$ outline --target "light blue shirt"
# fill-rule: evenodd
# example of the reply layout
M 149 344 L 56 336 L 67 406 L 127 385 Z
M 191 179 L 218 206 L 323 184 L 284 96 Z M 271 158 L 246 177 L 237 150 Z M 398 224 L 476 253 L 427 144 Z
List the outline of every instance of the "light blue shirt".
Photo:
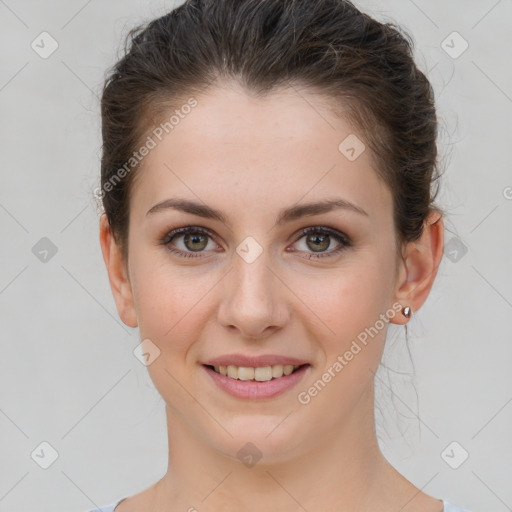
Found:
M 115 507 L 122 501 L 127 498 L 125 497 L 114 502 L 108 505 L 89 511 L 90 512 L 114 512 Z M 443 499 L 444 512 L 470 512 L 469 510 L 460 508 L 451 504 L 444 500 Z

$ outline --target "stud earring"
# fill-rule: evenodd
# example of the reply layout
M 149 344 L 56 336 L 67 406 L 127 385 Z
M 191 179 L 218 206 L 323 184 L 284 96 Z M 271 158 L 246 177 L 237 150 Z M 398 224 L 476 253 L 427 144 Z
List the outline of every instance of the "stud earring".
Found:
M 410 307 L 409 306 L 405 306 L 407 307 L 402 308 L 402 313 L 406 318 L 410 318 L 412 314 L 412 311 Z

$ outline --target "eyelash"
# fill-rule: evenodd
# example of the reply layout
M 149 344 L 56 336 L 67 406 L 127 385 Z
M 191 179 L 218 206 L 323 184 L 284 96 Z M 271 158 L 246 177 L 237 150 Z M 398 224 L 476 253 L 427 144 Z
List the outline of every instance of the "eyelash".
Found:
M 333 257 L 337 255 L 342 251 L 352 246 L 352 242 L 347 236 L 342 234 L 333 228 L 326 226 L 312 226 L 301 230 L 295 243 L 305 236 L 311 233 L 318 233 L 328 235 L 336 240 L 340 244 L 338 248 L 327 252 L 315 254 L 311 253 L 304 259 L 319 259 L 329 257 Z M 167 233 L 161 241 L 161 244 L 167 247 L 170 252 L 184 258 L 193 258 L 202 257 L 191 252 L 187 252 L 170 247 L 171 240 L 180 235 L 184 235 L 190 233 L 198 233 L 213 238 L 210 232 L 200 227 L 190 226 L 176 229 Z M 198 251 L 198 253 L 205 251 Z

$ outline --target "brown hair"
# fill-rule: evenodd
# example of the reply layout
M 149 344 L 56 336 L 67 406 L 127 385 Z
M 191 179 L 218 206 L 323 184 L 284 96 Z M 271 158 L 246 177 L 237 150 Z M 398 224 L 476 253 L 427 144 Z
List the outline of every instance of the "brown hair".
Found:
M 399 243 L 416 240 L 422 233 L 425 221 L 431 210 L 442 211 L 432 204 L 439 191 L 433 187 L 439 176 L 437 160 L 437 123 L 433 90 L 428 80 L 414 63 L 412 38 L 394 23 L 382 23 L 361 12 L 349 0 L 188 0 L 167 14 L 130 31 L 125 44 L 124 55 L 111 69 L 104 85 L 101 103 L 102 127 L 101 195 L 104 209 L 114 236 L 126 258 L 130 191 L 137 165 L 128 171 L 126 165 L 150 129 L 167 117 L 171 109 L 193 95 L 203 93 L 209 85 L 223 79 L 236 80 L 249 92 L 262 96 L 281 86 L 297 85 L 325 95 L 334 109 L 354 125 L 371 151 L 375 170 L 393 193 L 395 226 Z

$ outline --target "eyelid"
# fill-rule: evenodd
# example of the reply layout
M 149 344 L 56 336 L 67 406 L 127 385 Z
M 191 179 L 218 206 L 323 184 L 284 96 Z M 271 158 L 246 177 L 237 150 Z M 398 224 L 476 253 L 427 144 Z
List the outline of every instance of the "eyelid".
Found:
M 303 236 L 309 234 L 310 232 L 323 231 L 330 235 L 334 237 L 339 238 L 347 245 L 352 245 L 352 241 L 351 241 L 350 237 L 337 229 L 332 227 L 328 225 L 314 225 L 302 229 L 293 237 L 300 235 L 299 239 Z
M 193 258 L 205 258 L 205 256 L 201 256 L 201 253 L 208 251 L 199 251 L 195 254 L 194 251 L 184 251 L 180 249 L 170 247 L 171 240 L 177 237 L 185 235 L 189 233 L 198 233 L 206 236 L 213 240 L 214 243 L 219 246 L 216 240 L 216 236 L 208 229 L 200 226 L 192 225 L 188 225 L 182 227 L 169 229 L 160 241 L 159 244 L 165 246 L 170 253 L 177 254 L 179 257 L 192 259 Z
M 321 232 L 334 239 L 338 242 L 339 246 L 336 248 L 328 251 L 312 252 L 305 251 L 306 256 L 301 257 L 304 259 L 316 261 L 320 261 L 323 259 L 333 259 L 340 255 L 343 252 L 353 246 L 352 240 L 344 233 L 335 228 L 324 225 L 314 225 L 301 229 L 298 234 L 293 237 L 297 237 L 295 244 L 310 233 Z M 304 252 L 300 251 L 294 250 L 290 252 Z
M 199 226 L 191 225 L 181 227 L 175 228 L 171 228 L 167 230 L 162 239 L 163 244 L 169 243 L 173 238 L 179 235 L 186 234 L 189 232 L 195 232 L 207 235 L 214 239 L 217 237 L 207 228 Z
M 311 256 L 303 259 L 309 259 L 320 260 L 318 259 L 333 257 L 353 245 L 352 240 L 344 233 L 335 228 L 328 225 L 310 225 L 294 233 L 290 238 L 295 240 L 294 244 L 310 233 L 322 232 L 335 239 L 340 245 L 338 248 L 323 252 L 305 252 Z M 201 226 L 193 225 L 188 225 L 182 227 L 174 228 L 170 228 L 161 239 L 160 244 L 168 246 L 173 239 L 191 232 L 205 235 L 209 237 L 218 245 L 220 245 L 216 240 L 216 235 L 210 230 Z M 202 258 L 201 253 L 208 251 L 197 251 L 197 254 L 192 251 L 181 251 L 183 250 L 168 247 L 169 251 L 180 255 L 185 258 Z M 290 252 L 304 252 L 294 250 Z

